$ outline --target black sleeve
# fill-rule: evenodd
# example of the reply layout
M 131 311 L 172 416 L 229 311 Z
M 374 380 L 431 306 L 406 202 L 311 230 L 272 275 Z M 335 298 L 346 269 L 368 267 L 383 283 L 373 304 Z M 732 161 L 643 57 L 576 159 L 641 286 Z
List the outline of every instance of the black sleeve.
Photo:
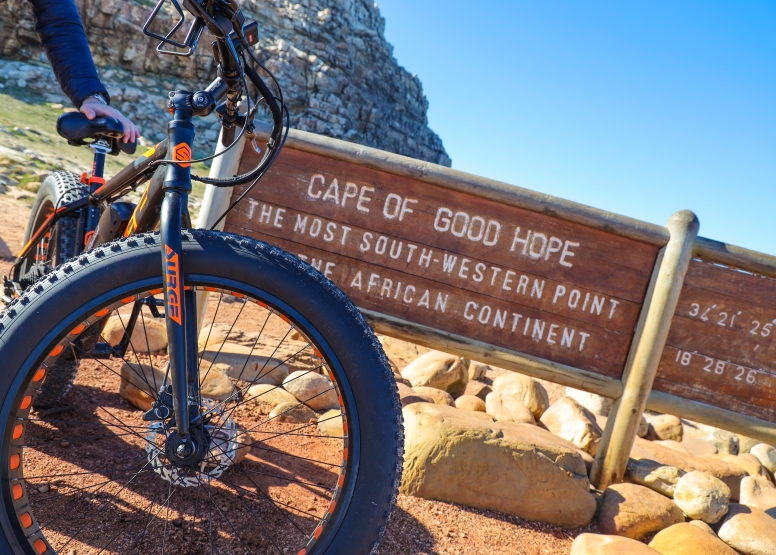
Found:
M 79 109 L 83 102 L 90 94 L 101 93 L 107 101 L 110 97 L 98 77 L 81 20 L 73 0 L 31 0 L 35 17 L 35 29 L 41 40 L 46 54 L 63 92 L 68 96 L 75 107 Z

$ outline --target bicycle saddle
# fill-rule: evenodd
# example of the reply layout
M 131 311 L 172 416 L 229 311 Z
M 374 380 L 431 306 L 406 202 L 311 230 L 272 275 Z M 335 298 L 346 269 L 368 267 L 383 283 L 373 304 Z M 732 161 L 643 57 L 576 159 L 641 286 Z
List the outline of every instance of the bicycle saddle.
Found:
M 58 117 L 56 126 L 58 133 L 72 145 L 83 145 L 87 144 L 83 139 L 105 139 L 111 144 L 112 150 L 111 154 L 118 154 L 117 148 L 128 154 L 134 154 L 136 147 L 136 143 L 124 143 L 120 140 L 124 132 L 122 123 L 116 118 L 103 116 L 90 120 L 83 114 L 79 112 L 67 112 Z

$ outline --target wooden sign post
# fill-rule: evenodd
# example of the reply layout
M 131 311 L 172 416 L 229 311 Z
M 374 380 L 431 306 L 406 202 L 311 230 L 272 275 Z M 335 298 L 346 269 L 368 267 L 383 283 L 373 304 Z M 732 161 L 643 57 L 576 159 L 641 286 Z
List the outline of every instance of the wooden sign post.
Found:
M 771 329 L 776 323 L 776 281 L 691 259 L 693 250 L 716 262 L 734 263 L 739 269 L 776 271 L 776 258 L 696 238 L 698 224 L 691 212 L 678 213 L 669 223 L 668 229 L 420 161 L 304 132 L 291 131 L 286 146 L 269 172 L 226 219 L 225 230 L 262 239 L 304 259 L 337 284 L 367 316 L 375 331 L 617 399 L 593 472 L 594 483 L 604 486 L 621 478 L 644 405 L 712 424 L 724 422 L 732 429 L 772 441 L 776 384 L 769 360 Z M 213 221 L 244 188 L 229 191 L 208 188 L 199 223 L 203 227 Z M 246 147 L 239 161 L 231 150 L 211 175 L 248 171 L 258 163 L 258 154 Z

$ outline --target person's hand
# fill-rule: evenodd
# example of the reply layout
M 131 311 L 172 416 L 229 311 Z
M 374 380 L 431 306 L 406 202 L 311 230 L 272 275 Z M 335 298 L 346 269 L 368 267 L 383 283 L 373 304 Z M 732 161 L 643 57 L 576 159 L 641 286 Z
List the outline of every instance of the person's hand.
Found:
M 139 132 L 135 125 L 128 119 L 124 116 L 116 109 L 102 103 L 95 98 L 88 98 L 81 104 L 80 112 L 86 115 L 88 119 L 92 120 L 96 117 L 101 116 L 113 117 L 119 120 L 122 124 L 124 129 L 123 143 L 136 142 L 139 136 Z

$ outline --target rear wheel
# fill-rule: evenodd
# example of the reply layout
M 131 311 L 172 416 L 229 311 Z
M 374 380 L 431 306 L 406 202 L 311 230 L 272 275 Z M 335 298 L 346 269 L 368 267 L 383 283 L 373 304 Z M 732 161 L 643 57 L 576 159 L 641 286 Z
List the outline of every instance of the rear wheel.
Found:
M 4 361 L 0 382 L 2 446 L 0 465 L 4 553 L 111 553 L 312 554 L 369 553 L 375 549 L 394 503 L 401 467 L 401 414 L 392 373 L 376 340 L 355 307 L 326 278 L 290 255 L 252 240 L 210 232 L 185 233 L 182 260 L 186 283 L 197 296 L 202 318 L 197 349 L 201 384 L 196 433 L 206 447 L 201 461 L 182 465 L 168 445 L 173 429 L 170 418 L 148 423 L 142 418 L 169 379 L 165 345 L 158 237 L 149 235 L 108 244 L 62 267 L 16 302 L 0 319 L 0 360 Z M 56 371 L 56 361 L 69 349 L 81 363 L 64 405 L 48 410 L 35 410 L 35 396 Z M 140 307 L 126 356 L 98 360 L 79 348 L 76 339 L 108 316 L 101 339 L 115 345 L 125 333 L 134 306 Z
M 77 253 L 78 215 L 62 217 L 21 262 L 13 279 L 26 288 Z M 53 211 L 62 206 L 80 199 L 88 195 L 88 189 L 73 172 L 57 171 L 47 177 L 41 185 L 36 196 L 24 240 L 25 245 Z M 67 392 L 78 368 L 78 363 L 74 357 L 64 354 L 57 363 L 57 370 L 41 389 L 35 401 L 36 406 L 49 407 L 61 400 Z

